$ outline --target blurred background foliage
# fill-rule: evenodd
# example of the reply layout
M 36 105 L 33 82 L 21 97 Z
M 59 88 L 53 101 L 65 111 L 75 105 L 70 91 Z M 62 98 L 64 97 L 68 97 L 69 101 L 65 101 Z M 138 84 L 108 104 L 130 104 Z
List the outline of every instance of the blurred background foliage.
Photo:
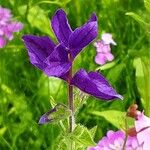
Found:
M 6 47 L 0 50 L 0 150 L 35 150 L 41 150 L 42 149 L 57 150 L 54 148 L 57 143 L 57 138 L 61 131 L 57 124 L 51 124 L 40 126 L 37 123 L 40 116 L 45 112 L 51 108 L 50 101 L 50 97 L 52 97 L 58 102 L 67 103 L 66 84 L 58 79 L 50 78 L 46 77 L 43 73 L 30 64 L 29 59 L 21 38 L 22 34 L 47 35 L 56 41 L 50 25 L 50 20 L 55 11 L 59 8 L 63 8 L 67 12 L 70 24 L 74 28 L 83 24 L 90 16 L 91 12 L 96 12 L 99 20 L 99 35 L 97 39 L 100 39 L 101 33 L 106 32 L 112 33 L 114 38 L 117 43 L 117 46 L 112 48 L 112 52 L 115 57 L 114 61 L 103 66 L 99 66 L 95 64 L 94 59 L 96 52 L 92 44 L 89 46 L 80 54 L 75 62 L 74 68 L 74 72 L 83 66 L 87 71 L 99 69 L 102 74 L 108 79 L 117 92 L 124 96 L 124 100 L 120 101 L 116 100 L 111 102 L 100 101 L 90 96 L 87 99 L 77 116 L 77 122 L 82 124 L 90 129 L 97 125 L 97 130 L 95 136 L 95 141 L 99 140 L 103 136 L 104 136 L 107 130 L 116 129 L 121 123 L 119 116 L 122 112 L 126 111 L 130 104 L 135 103 L 139 105 L 140 110 L 144 109 L 146 114 L 150 116 L 150 32 L 150 0 L 76 0 L 0 0 L 0 6 L 11 9 L 14 19 L 16 19 L 24 24 L 24 29 L 20 32 L 16 34 L 14 39 L 8 43 Z M 77 104 L 79 102 L 75 100 Z

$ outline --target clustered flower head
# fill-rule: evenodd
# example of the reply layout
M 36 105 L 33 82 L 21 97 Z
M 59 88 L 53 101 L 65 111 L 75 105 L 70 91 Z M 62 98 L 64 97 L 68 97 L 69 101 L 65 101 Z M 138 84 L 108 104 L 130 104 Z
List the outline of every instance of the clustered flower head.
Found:
M 110 44 L 115 45 L 116 45 L 115 41 L 112 39 L 112 35 L 108 33 L 104 33 L 103 35 L 102 33 L 102 38 L 101 40 L 94 43 L 94 45 L 96 48 L 97 53 L 95 58 L 95 62 L 100 65 L 104 65 L 107 61 L 112 61 L 114 58 L 113 54 L 111 53 L 111 49 Z
M 137 106 L 138 105 L 134 104 L 130 106 L 126 115 L 135 119 L 134 126 L 134 127 L 127 130 L 125 134 L 125 131 L 120 130 L 115 132 L 110 130 L 110 131 L 107 132 L 107 136 L 103 137 L 98 143 L 97 146 L 93 147 L 88 147 L 88 150 L 123 150 L 124 147 L 125 149 L 126 150 L 149 150 L 150 148 L 150 118 L 144 115 L 144 113 L 137 110 Z M 126 133 L 127 134 L 127 138 L 125 141 Z
M 135 122 L 135 128 L 137 133 L 137 137 L 139 144 L 143 144 L 143 150 L 149 150 L 150 148 L 150 118 L 144 115 L 143 111 L 139 116 L 138 114 L 138 117 L 136 121 Z
M 16 32 L 20 31 L 23 27 L 23 24 L 19 22 L 16 22 L 12 21 L 12 15 L 10 10 L 5 8 L 2 8 L 0 5 L 0 48 L 2 48 L 6 45 L 7 41 L 9 41 L 13 39 L 13 33 Z
M 123 150 L 123 148 L 125 140 L 125 132 L 124 132 L 120 130 L 115 132 L 111 130 L 107 132 L 107 136 L 103 137 L 95 147 L 89 147 L 88 150 Z M 137 138 L 135 137 L 128 136 L 128 138 L 125 144 L 125 150 L 143 150 L 142 147 L 142 145 L 139 145 Z
M 70 26 L 67 19 L 66 13 L 62 9 L 58 9 L 54 15 L 51 20 L 51 25 L 54 32 L 57 38 L 58 42 L 59 43 L 55 43 L 47 36 L 24 35 L 23 38 L 25 44 L 30 58 L 30 62 L 36 67 L 43 71 L 46 75 L 60 78 L 67 82 L 69 85 L 78 87 L 81 90 L 99 99 L 110 100 L 117 98 L 122 99 L 122 96 L 117 93 L 111 86 L 108 82 L 100 73 L 91 71 L 90 73 L 83 69 L 79 69 L 75 74 L 70 76 L 70 71 L 73 65 L 73 61 L 74 61 L 76 57 L 82 50 L 85 47 L 96 38 L 98 33 L 98 29 L 97 16 L 93 13 L 88 21 L 83 25 L 73 30 Z M 49 113 L 45 113 L 47 114 L 43 115 L 40 123 L 42 124 L 48 122 L 47 118 Z

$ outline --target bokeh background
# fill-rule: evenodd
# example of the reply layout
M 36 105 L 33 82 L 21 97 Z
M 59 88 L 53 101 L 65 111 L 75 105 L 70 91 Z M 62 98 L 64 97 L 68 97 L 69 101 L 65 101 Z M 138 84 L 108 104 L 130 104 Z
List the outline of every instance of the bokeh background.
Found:
M 96 54 L 96 51 L 92 43 L 82 52 L 75 61 L 74 72 L 78 69 L 82 67 L 89 71 L 99 68 L 101 73 L 108 79 L 117 92 L 124 96 L 124 101 L 119 100 L 108 102 L 98 100 L 90 96 L 81 108 L 76 118 L 76 122 L 83 124 L 90 129 L 91 128 L 97 125 L 97 130 L 95 136 L 96 143 L 101 137 L 105 135 L 106 131 L 112 129 L 116 129 L 118 124 L 120 121 L 117 117 L 118 114 L 113 110 L 125 112 L 132 103 L 137 103 L 140 110 L 144 110 L 146 114 L 150 116 L 150 0 L 25 0 L 0 0 L 0 5 L 3 7 L 9 8 L 12 12 L 14 20 L 18 20 L 24 24 L 23 30 L 18 33 L 16 33 L 14 39 L 8 43 L 6 47 L 0 49 L 0 150 L 57 150 L 54 148 L 57 143 L 57 138 L 61 131 L 59 126 L 53 123 L 41 126 L 38 125 L 39 117 L 45 112 L 51 108 L 50 102 L 51 96 L 58 102 L 67 104 L 66 84 L 58 79 L 45 76 L 42 72 L 30 64 L 26 49 L 25 48 L 21 39 L 23 34 L 47 35 L 56 41 L 50 25 L 50 20 L 55 11 L 59 8 L 63 8 L 67 12 L 69 21 L 72 27 L 75 28 L 82 25 L 90 16 L 91 12 L 96 12 L 98 17 L 99 33 L 97 39 L 100 39 L 102 33 L 107 32 L 112 33 L 114 39 L 117 43 L 117 45 L 111 49 L 115 57 L 114 61 L 103 66 L 99 66 L 93 61 Z

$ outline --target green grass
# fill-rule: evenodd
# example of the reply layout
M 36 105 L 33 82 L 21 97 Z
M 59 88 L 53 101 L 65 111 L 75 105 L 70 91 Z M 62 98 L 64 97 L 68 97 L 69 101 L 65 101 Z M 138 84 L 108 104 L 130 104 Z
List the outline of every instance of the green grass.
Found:
M 117 91 L 124 96 L 124 101 L 118 101 L 108 102 L 96 100 L 94 97 L 89 97 L 81 109 L 78 115 L 77 122 L 79 122 L 90 128 L 99 125 L 95 137 L 95 141 L 99 140 L 102 135 L 103 137 L 108 129 L 117 129 L 104 119 L 104 118 L 92 115 L 91 111 L 116 110 L 124 111 L 134 102 L 138 104 L 141 110 L 144 108 L 147 114 L 150 114 L 149 107 L 148 107 L 150 99 L 148 89 L 150 89 L 149 76 L 149 43 L 149 33 L 147 33 L 148 27 L 144 27 L 142 26 L 129 16 L 125 15 L 128 12 L 134 12 L 142 16 L 143 20 L 148 14 L 142 0 L 60 0 L 47 1 L 41 0 L 29 0 L 25 1 L 21 0 L 1 0 L 0 5 L 11 9 L 15 19 L 21 21 L 24 25 L 24 29 L 16 35 L 15 33 L 15 38 L 4 48 L 0 50 L 0 150 L 55 150 L 54 146 L 57 144 L 57 138 L 61 130 L 57 124 L 51 124 L 40 126 L 37 123 L 42 114 L 51 108 L 49 100 L 51 95 L 57 102 L 67 103 L 66 84 L 58 79 L 49 78 L 36 68 L 30 64 L 27 52 L 20 37 L 24 34 L 48 35 L 56 41 L 49 23 L 51 17 L 58 8 L 62 8 L 67 12 L 70 24 L 74 28 L 83 24 L 90 16 L 91 12 L 96 12 L 99 20 L 99 33 L 98 40 L 102 32 L 108 32 L 112 33 L 114 38 L 117 43 L 117 46 L 112 48 L 112 52 L 115 57 L 115 65 L 108 69 L 105 69 L 101 71 L 106 77 Z M 89 71 L 94 70 L 99 66 L 95 64 L 94 59 L 96 52 L 92 44 L 91 44 L 80 54 L 75 62 L 74 71 L 82 67 Z M 141 72 L 139 73 L 138 68 L 140 67 Z

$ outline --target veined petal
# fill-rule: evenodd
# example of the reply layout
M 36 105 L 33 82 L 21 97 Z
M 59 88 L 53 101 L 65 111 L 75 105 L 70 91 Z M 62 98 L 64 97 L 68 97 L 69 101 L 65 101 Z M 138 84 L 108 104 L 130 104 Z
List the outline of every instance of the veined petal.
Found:
M 77 87 L 81 90 L 97 98 L 107 100 L 111 100 L 116 98 L 123 99 L 123 97 L 116 92 L 111 86 L 105 78 L 100 74 L 96 72 L 91 72 L 87 73 L 84 69 L 80 69 L 74 76 L 72 80 L 71 84 L 76 86 Z
M 68 42 L 70 34 L 71 36 L 72 30 L 69 24 L 67 19 L 66 14 L 62 9 L 61 9 L 57 10 L 57 11 L 53 17 L 51 23 L 51 25 L 56 36 L 59 42 L 64 44 L 64 46 L 68 47 Z
M 65 75 L 67 75 L 66 73 L 68 72 L 71 66 L 71 63 L 68 58 L 68 53 L 66 49 L 60 44 L 57 46 L 56 46 L 54 51 L 49 55 L 44 62 L 48 65 L 47 66 L 44 70 L 45 74 L 47 74 L 49 76 L 53 76 L 58 77 L 64 79 L 66 79 Z
M 45 68 L 44 60 L 51 54 L 54 49 L 55 45 L 53 42 L 54 41 L 51 41 L 49 37 L 45 36 L 39 37 L 40 36 L 28 35 L 24 35 L 22 38 L 24 41 L 26 48 L 27 48 L 30 59 L 30 61 L 33 65 L 42 70 Z
M 96 16 L 92 15 L 90 20 L 87 23 L 80 27 L 74 30 L 74 32 L 70 35 L 69 42 L 69 49 L 71 52 L 73 57 L 75 58 L 80 52 L 80 51 L 97 37 L 98 31 Z

